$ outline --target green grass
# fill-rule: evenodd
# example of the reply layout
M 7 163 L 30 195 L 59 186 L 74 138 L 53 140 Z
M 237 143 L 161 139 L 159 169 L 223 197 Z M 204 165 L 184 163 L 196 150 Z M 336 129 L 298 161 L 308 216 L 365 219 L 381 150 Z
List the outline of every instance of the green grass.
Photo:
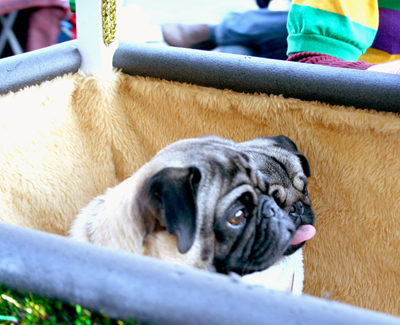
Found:
M 15 324 L 24 325 L 93 325 L 133 325 L 133 322 L 125 322 L 117 320 L 113 320 L 100 313 L 92 312 L 78 305 L 71 305 L 63 303 L 59 301 L 40 297 L 29 294 L 22 294 L 5 288 L 0 285 L 0 325 L 11 325 Z

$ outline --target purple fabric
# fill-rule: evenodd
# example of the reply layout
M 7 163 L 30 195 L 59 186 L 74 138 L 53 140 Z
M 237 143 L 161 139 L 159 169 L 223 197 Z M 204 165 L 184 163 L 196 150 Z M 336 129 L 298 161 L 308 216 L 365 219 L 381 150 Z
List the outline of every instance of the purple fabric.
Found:
M 308 52 L 296 52 L 298 53 L 293 53 L 289 55 L 288 61 L 294 61 L 302 63 L 312 64 L 316 64 L 334 67 L 347 68 L 362 70 L 365 70 L 374 65 L 370 63 L 362 61 L 357 61 L 353 62 L 349 61 L 345 61 L 330 55 L 322 54 L 324 53 Z
M 392 55 L 395 54 L 400 54 L 400 11 L 382 8 L 379 8 L 379 26 L 375 40 L 371 47 L 375 49 L 381 50 L 386 52 Z

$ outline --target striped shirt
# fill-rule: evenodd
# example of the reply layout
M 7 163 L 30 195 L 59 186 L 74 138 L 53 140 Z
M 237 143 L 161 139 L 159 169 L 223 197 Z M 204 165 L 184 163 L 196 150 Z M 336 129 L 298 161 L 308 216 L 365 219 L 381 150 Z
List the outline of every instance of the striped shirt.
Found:
M 324 0 L 294 0 L 288 17 L 288 55 L 300 52 L 310 52 L 326 54 L 347 61 L 355 61 L 359 60 L 374 63 L 380 63 L 400 59 L 400 0 Z

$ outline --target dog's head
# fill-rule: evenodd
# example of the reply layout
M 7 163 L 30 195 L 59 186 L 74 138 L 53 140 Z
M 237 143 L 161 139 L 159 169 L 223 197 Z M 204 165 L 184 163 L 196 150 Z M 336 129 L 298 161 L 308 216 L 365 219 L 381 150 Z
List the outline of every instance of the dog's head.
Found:
M 311 176 L 311 170 L 307 159 L 297 148 L 294 142 L 285 136 L 281 135 L 273 137 L 267 137 L 259 138 L 242 143 L 246 151 L 256 163 L 257 167 L 266 177 L 269 183 L 269 195 L 273 196 L 278 205 L 288 213 L 295 225 L 297 234 L 291 246 L 286 250 L 285 255 L 289 255 L 293 253 L 303 246 L 309 238 L 313 236 L 315 230 L 312 226 L 315 222 L 315 215 L 311 207 L 311 203 L 307 187 L 308 182 L 307 178 Z
M 241 275 L 266 269 L 284 255 L 294 251 L 298 248 L 292 245 L 303 219 L 302 205 L 310 206 L 306 188 L 308 169 L 304 172 L 306 159 L 298 158 L 299 152 L 289 150 L 273 138 L 263 138 L 240 144 L 216 137 L 202 137 L 195 139 L 181 140 L 165 148 L 131 177 L 83 210 L 77 218 L 72 229 L 72 236 L 99 244 L 133 251 L 192 266 L 208 269 L 213 268 L 222 273 L 235 272 Z M 143 249 L 138 248 L 138 240 L 132 241 L 133 236 L 140 237 Z M 278 167 L 270 168 L 270 156 Z M 276 147 L 280 147 L 281 153 L 275 151 Z M 295 162 L 289 163 L 292 158 Z

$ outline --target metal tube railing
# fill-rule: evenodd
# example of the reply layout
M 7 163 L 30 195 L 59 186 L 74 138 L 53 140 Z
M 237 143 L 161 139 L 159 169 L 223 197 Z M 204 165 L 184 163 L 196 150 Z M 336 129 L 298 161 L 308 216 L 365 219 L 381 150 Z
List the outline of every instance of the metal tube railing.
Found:
M 113 65 L 127 74 L 165 79 L 221 89 L 229 89 L 240 92 L 273 94 L 305 100 L 326 102 L 326 103 L 374 109 L 380 111 L 400 112 L 399 80 L 398 76 L 385 73 L 377 73 L 283 61 L 204 51 L 121 42 L 114 56 Z M 76 41 L 70 41 L 58 45 L 0 60 L 0 94 L 18 90 L 26 86 L 37 84 L 64 74 L 78 71 L 81 61 Z
M 259 286 L 251 286 L 231 277 L 167 263 L 156 259 L 104 248 L 90 244 L 82 244 L 71 239 L 60 236 L 0 223 L 0 283 L 10 288 L 58 299 L 64 302 L 74 303 L 95 311 L 103 311 L 110 317 L 125 320 L 133 319 L 139 323 L 162 324 L 205 324 L 210 325 L 269 324 L 273 325 L 304 324 L 310 325 L 331 324 L 395 325 L 400 323 L 400 319 L 386 315 L 304 295 L 298 296 L 284 292 L 269 290 Z

